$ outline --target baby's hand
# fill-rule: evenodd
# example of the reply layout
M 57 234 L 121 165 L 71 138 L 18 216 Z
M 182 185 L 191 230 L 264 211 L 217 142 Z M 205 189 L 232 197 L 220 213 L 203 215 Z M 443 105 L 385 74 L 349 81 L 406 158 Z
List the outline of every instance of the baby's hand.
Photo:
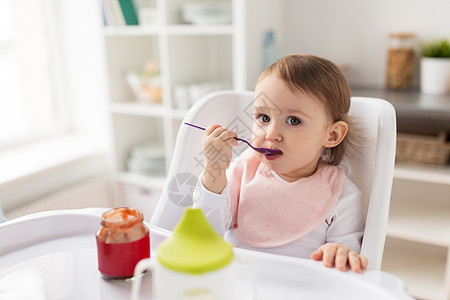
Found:
M 205 188 L 214 193 L 220 193 L 225 187 L 227 182 L 226 175 L 226 169 L 231 162 L 232 154 L 232 147 L 237 145 L 237 141 L 233 138 L 238 136 L 234 131 L 224 128 L 219 125 L 212 125 L 206 128 L 205 133 L 202 140 L 204 152 L 206 160 L 202 177 L 202 181 Z
M 333 267 L 333 264 L 339 271 L 347 271 L 347 265 L 349 265 L 350 269 L 357 273 L 359 273 L 367 268 L 368 262 L 367 258 L 363 255 L 359 255 L 351 249 L 340 244 L 334 243 L 328 243 L 321 246 L 321 247 L 311 254 L 311 259 L 318 261 L 322 260 L 324 266 L 329 267 Z
M 238 136 L 235 132 L 223 127 L 219 125 L 212 125 L 207 127 L 204 134 L 202 142 L 205 155 L 206 158 L 205 167 L 216 170 L 225 170 L 228 166 L 231 161 L 232 155 L 232 147 L 237 145 L 237 141 L 233 138 Z

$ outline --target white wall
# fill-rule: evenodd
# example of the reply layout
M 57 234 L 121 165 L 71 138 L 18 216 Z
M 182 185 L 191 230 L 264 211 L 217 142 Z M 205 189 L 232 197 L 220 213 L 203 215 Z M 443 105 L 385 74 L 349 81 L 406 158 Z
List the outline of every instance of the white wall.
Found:
M 246 25 L 246 35 L 245 39 L 247 67 L 247 75 L 246 82 L 248 90 L 253 90 L 255 86 L 258 77 L 262 70 L 262 50 L 264 41 L 265 33 L 270 30 L 274 32 L 279 56 L 283 56 L 285 45 L 285 40 L 287 31 L 285 27 L 290 26 L 289 22 L 285 23 L 286 9 L 285 0 L 246 0 Z
M 395 31 L 412 31 L 416 33 L 420 42 L 443 37 L 450 39 L 450 0 L 320 0 L 314 1 L 284 0 L 286 17 L 284 21 L 285 35 L 284 55 L 292 53 L 307 53 L 319 55 L 329 59 L 340 65 L 348 65 L 350 69 L 346 72 L 351 85 L 364 86 L 383 87 L 389 33 Z M 415 73 L 415 84 L 418 82 L 418 72 Z

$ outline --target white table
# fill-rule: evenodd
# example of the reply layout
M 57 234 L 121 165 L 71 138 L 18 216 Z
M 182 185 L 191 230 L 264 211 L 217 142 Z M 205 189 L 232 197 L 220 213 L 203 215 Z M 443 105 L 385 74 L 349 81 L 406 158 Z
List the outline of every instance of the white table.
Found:
M 21 299 L 47 300 L 60 299 L 129 299 L 131 288 L 131 281 L 108 281 L 102 278 L 97 268 L 97 258 L 95 234 L 99 227 L 100 214 L 107 209 L 84 209 L 80 210 L 53 211 L 35 214 L 9 221 L 0 225 L 0 300 Z M 246 257 L 251 261 L 255 273 L 257 289 L 257 299 L 377 299 L 411 299 L 404 290 L 404 285 L 399 279 L 385 272 L 369 270 L 359 274 L 351 272 L 341 272 L 323 267 L 321 263 L 305 259 L 291 258 L 235 248 L 235 253 Z M 237 273 L 235 295 L 238 300 L 240 294 L 248 294 L 249 288 L 247 271 L 243 265 Z M 155 248 L 170 232 L 150 226 L 152 255 Z M 144 275 L 140 299 L 151 299 L 151 274 Z

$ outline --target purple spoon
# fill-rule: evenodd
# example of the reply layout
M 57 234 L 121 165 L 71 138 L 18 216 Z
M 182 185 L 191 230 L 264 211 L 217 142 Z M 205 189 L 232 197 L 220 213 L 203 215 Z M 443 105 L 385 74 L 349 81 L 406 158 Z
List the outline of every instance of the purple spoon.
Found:
M 280 150 L 265 148 L 258 148 L 253 146 L 247 141 L 243 139 L 235 137 L 236 140 L 244 142 L 254 150 L 261 153 L 265 155 L 272 155 L 281 154 L 281 152 Z M 204 130 L 207 129 L 190 123 L 184 122 L 184 124 L 191 126 L 198 129 Z

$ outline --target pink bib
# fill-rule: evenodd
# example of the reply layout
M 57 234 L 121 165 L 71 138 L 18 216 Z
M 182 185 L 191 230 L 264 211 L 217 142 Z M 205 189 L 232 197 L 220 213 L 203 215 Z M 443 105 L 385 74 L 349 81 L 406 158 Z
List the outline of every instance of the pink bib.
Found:
M 280 181 L 267 169 L 253 153 L 246 153 L 237 162 L 232 172 L 233 176 L 230 185 L 231 208 L 233 233 L 239 241 L 246 245 L 254 247 L 275 247 L 289 243 L 305 236 L 312 231 L 325 220 L 338 200 L 344 178 L 344 172 L 338 167 L 320 163 L 316 172 L 311 176 L 289 183 Z

